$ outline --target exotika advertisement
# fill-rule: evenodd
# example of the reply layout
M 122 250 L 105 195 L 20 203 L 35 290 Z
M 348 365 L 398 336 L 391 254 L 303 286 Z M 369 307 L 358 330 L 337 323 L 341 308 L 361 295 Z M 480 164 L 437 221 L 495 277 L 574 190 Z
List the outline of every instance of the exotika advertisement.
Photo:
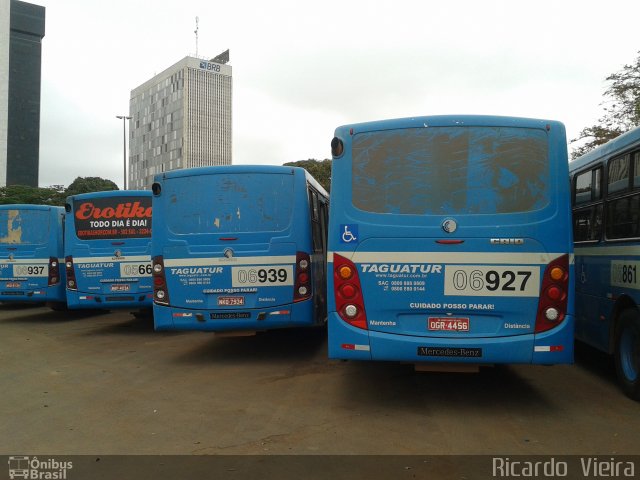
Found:
M 73 202 L 74 219 L 77 238 L 82 240 L 101 239 L 136 238 L 151 237 L 152 200 L 150 196 L 133 196 L 119 197 L 111 197 L 77 200 Z

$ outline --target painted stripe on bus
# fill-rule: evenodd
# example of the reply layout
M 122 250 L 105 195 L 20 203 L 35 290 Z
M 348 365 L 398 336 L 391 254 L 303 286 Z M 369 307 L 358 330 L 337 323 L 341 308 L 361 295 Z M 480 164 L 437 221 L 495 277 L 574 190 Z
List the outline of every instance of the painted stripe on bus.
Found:
M 295 264 L 296 260 L 296 255 L 289 255 L 285 256 L 265 256 L 243 257 L 234 257 L 230 258 L 222 257 L 214 258 L 210 257 L 202 258 L 178 258 L 164 259 L 164 263 L 165 267 L 180 267 L 203 266 L 218 266 L 259 265 Z
M 49 264 L 49 258 L 27 258 L 25 259 L 16 259 L 12 260 L 4 259 L 0 260 L 0 264 Z
M 640 256 L 640 247 L 636 244 L 630 244 L 628 245 L 602 246 L 591 246 L 585 247 L 575 246 L 574 249 L 576 255 L 585 256 Z
M 151 262 L 151 255 L 139 255 L 137 256 L 129 256 L 117 257 L 113 256 L 89 257 L 74 257 L 73 260 L 74 264 L 94 263 L 105 262 Z
M 328 252 L 327 262 L 332 263 L 334 253 L 349 259 L 355 263 L 435 263 L 458 264 L 502 264 L 506 265 L 523 264 L 537 265 L 542 264 L 547 264 L 567 253 L 526 252 L 514 253 L 506 252 L 502 253 L 496 252 L 487 253 L 483 252 L 359 252 Z M 574 255 L 570 254 L 569 263 L 574 264 Z

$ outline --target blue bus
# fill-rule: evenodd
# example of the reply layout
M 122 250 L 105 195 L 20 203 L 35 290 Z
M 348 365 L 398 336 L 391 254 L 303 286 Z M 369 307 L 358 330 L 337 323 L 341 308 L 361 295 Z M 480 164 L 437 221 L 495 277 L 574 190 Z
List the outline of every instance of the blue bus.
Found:
M 560 122 L 509 117 L 475 116 L 428 116 L 348 125 L 337 128 L 331 144 L 333 157 L 329 236 L 329 286 L 328 327 L 329 357 L 338 359 L 403 361 L 416 364 L 416 369 L 476 369 L 475 365 L 501 363 L 556 364 L 573 362 L 573 265 L 565 127 Z
M 99 309 L 132 308 L 141 310 L 150 309 L 152 304 L 151 245 L 152 200 L 150 191 L 136 191 L 126 190 L 88 193 L 68 196 L 65 206 L 65 247 L 66 287 L 68 306 L 72 309 L 90 308 Z
M 0 302 L 46 302 L 53 308 L 63 308 L 65 303 L 64 271 L 59 264 L 63 256 L 63 225 L 64 211 L 62 207 L 22 204 L 0 205 Z
M 328 193 L 304 169 L 280 166 L 220 166 L 179 170 L 157 175 L 152 187 L 154 209 L 152 255 L 154 283 L 154 321 L 156 330 L 203 330 L 219 332 L 253 332 L 285 327 L 326 325 L 326 237 L 328 218 Z
M 576 277 L 576 339 L 614 356 L 618 380 L 626 394 L 636 400 L 640 400 L 640 282 L 640 272 L 640 128 L 636 128 L 597 148 L 570 163 L 571 178 Z

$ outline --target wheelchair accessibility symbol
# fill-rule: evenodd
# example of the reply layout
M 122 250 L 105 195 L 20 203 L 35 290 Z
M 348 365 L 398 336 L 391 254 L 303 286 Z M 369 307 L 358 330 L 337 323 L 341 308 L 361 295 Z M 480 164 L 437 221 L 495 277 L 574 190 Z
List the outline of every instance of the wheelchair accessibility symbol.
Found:
M 340 226 L 341 232 L 341 243 L 348 243 L 357 242 L 358 232 L 358 225 L 346 225 L 344 224 Z

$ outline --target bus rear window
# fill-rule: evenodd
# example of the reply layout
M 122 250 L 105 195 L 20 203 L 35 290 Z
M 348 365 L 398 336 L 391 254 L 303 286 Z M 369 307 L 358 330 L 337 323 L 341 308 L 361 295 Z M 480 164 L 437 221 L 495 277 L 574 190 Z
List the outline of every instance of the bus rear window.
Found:
M 549 179 L 548 142 L 546 132 L 536 129 L 505 127 L 458 127 L 436 127 L 381 131 L 357 134 L 353 139 L 352 168 L 352 202 L 355 207 L 367 212 L 420 215 L 455 214 L 495 214 L 528 212 L 541 209 L 549 204 Z
M 0 244 L 46 244 L 49 237 L 50 219 L 50 212 L 43 210 L 0 210 Z
M 170 231 L 176 234 L 201 234 L 205 233 L 226 234 L 253 232 L 272 232 L 283 231 L 290 226 L 293 204 L 293 175 L 253 173 L 238 175 L 226 174 L 202 175 L 175 179 L 165 184 L 163 193 L 166 197 L 166 222 Z

